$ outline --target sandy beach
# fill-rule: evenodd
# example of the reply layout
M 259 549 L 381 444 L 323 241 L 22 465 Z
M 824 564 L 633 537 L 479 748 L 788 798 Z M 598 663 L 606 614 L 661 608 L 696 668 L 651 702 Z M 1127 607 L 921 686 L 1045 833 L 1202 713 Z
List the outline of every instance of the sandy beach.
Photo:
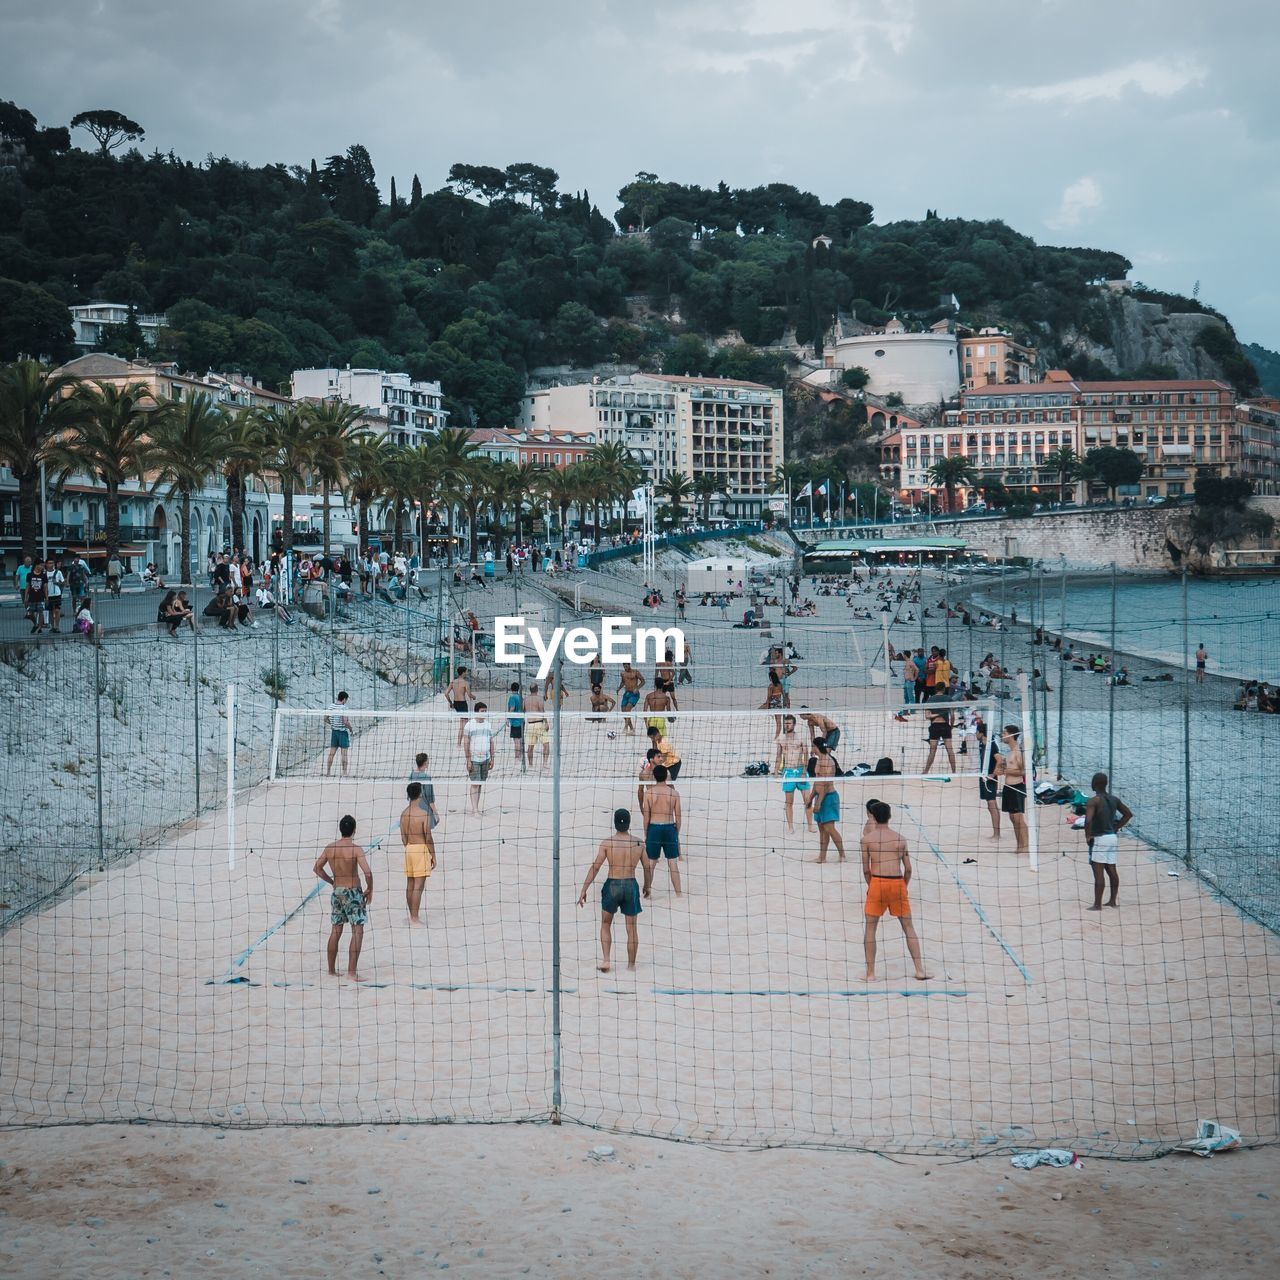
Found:
M 107 1126 L 5 1133 L 0 1174 L 0 1270 L 15 1279 L 133 1277 L 406 1277 L 443 1272 L 480 1277 L 763 1277 L 895 1276 L 908 1280 L 1022 1280 L 1026 1277 L 1239 1277 L 1274 1273 L 1280 1258 L 1280 1152 L 1275 1147 L 1202 1159 L 1184 1154 L 1153 1162 L 1086 1160 L 1083 1168 L 1012 1170 L 1006 1157 L 953 1161 L 797 1150 L 741 1151 L 604 1134 L 576 1126 L 504 1125 L 242 1131 L 154 1126 Z

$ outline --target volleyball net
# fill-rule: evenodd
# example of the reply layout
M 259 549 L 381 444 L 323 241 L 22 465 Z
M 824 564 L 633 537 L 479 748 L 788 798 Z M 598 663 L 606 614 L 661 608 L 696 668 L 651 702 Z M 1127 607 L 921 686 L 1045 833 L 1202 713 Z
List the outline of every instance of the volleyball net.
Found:
M 386 713 L 278 708 L 269 718 L 229 693 L 217 723 L 227 754 L 223 808 L 77 884 L 0 934 L 0 1120 L 7 1124 L 155 1120 L 224 1124 L 572 1120 L 612 1130 L 749 1145 L 815 1144 L 910 1152 L 978 1154 L 1052 1144 L 1109 1155 L 1166 1151 L 1205 1117 L 1239 1128 L 1249 1143 L 1277 1138 L 1273 1012 L 1280 966 L 1275 936 L 1151 850 L 1121 835 L 1119 904 L 1092 912 L 1093 877 L 1073 804 L 1035 804 L 1036 779 L 1017 789 L 1010 753 L 1033 736 L 1024 697 L 903 708 L 875 700 L 813 707 L 824 723 L 802 721 L 800 708 L 632 709 L 633 735 L 619 707 L 600 718 L 577 704 L 515 713 L 493 706 L 484 723 L 441 707 Z M 657 749 L 673 768 L 678 830 L 649 837 L 644 817 L 676 815 L 647 759 L 647 718 L 662 719 Z M 405 834 L 431 849 L 415 925 Z M 634 845 L 635 897 L 607 860 L 614 838 Z M 272 779 L 260 784 L 239 763 L 264 756 L 271 738 Z M 778 738 L 778 715 L 796 714 L 798 747 Z M 952 720 L 953 769 L 940 740 L 929 725 Z M 987 750 L 965 741 L 966 716 L 978 715 Z M 839 729 L 831 768 L 811 743 Z M 316 863 L 361 889 L 336 895 Z M 864 878 L 862 840 L 873 850 L 876 881 Z M 353 930 L 363 915 L 360 953 L 351 973 Z M 608 970 L 600 935 L 612 904 Z M 629 926 L 635 929 L 637 965 L 628 969 Z M 430 796 L 407 794 L 413 776 Z

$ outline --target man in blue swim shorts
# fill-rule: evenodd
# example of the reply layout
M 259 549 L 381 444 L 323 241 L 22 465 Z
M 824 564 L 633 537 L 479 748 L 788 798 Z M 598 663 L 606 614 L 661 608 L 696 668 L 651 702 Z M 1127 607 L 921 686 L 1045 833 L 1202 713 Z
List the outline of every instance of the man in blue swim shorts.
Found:
M 810 803 L 819 834 L 819 852 L 816 862 L 825 863 L 829 846 L 834 844 L 840 860 L 846 859 L 842 838 L 836 826 L 840 817 L 840 802 L 839 793 L 830 779 L 836 776 L 836 766 L 825 738 L 819 737 L 813 741 L 815 756 L 809 763 L 808 771 L 814 780 L 814 789 Z
M 662 764 L 653 764 L 651 773 L 654 783 L 645 791 L 642 802 L 646 836 L 645 853 L 649 883 L 660 858 L 665 857 L 675 895 L 681 897 L 682 891 L 678 862 L 680 857 L 679 834 L 682 815 L 680 797 L 670 782 L 670 769 Z
M 794 800 L 796 792 L 805 793 L 811 788 L 806 776 L 805 766 L 809 755 L 808 744 L 797 731 L 796 717 L 788 713 L 782 717 L 783 731 L 776 740 L 774 773 L 782 778 L 786 824 L 788 832 L 794 832 Z M 812 826 L 810 811 L 806 805 L 805 813 L 807 826 Z
M 630 662 L 624 662 L 620 674 L 618 690 L 620 697 L 619 704 L 624 716 L 624 727 L 627 734 L 635 734 L 634 718 L 627 713 L 639 705 L 640 691 L 646 682 L 644 675 L 633 668 Z
M 635 877 L 636 866 L 642 863 L 644 845 L 630 833 L 631 813 L 621 808 L 614 812 L 614 833 L 602 841 L 583 884 L 578 903 L 580 907 L 585 906 L 589 889 L 598 872 L 607 861 L 609 874 L 602 887 L 600 937 L 602 956 L 598 969 L 604 974 L 611 969 L 612 926 L 614 917 L 620 910 L 624 917 L 627 935 L 628 969 L 634 971 L 638 949 L 637 917 L 641 913 L 640 890 Z M 649 896 L 653 870 L 646 860 L 644 864 L 644 896 Z

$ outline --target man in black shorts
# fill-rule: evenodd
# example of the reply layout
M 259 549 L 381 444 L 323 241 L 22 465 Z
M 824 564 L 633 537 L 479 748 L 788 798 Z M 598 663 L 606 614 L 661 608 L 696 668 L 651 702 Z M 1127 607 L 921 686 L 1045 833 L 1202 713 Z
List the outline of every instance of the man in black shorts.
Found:
M 953 727 L 951 710 L 947 708 L 939 708 L 928 711 L 929 726 L 928 730 L 929 748 L 928 756 L 923 773 L 929 773 L 931 769 L 940 744 L 944 746 L 953 773 L 956 769 L 956 761 L 952 741 Z
M 979 795 L 987 810 L 992 824 L 992 834 L 994 839 L 1000 839 L 1000 813 L 997 803 L 999 790 L 996 775 L 996 767 L 999 756 L 995 750 L 993 744 L 989 744 L 989 730 L 985 722 L 979 717 L 976 722 L 976 741 L 981 773 L 979 779 Z
M 1028 832 L 1025 814 L 1027 794 L 1027 781 L 1025 771 L 1025 761 L 1020 741 L 1020 731 L 1017 725 L 1005 724 L 1001 737 L 1007 751 L 996 764 L 996 773 L 1003 777 L 1004 783 L 1001 794 L 1001 811 L 1009 816 L 1016 840 L 1016 853 L 1027 853 L 1029 849 Z

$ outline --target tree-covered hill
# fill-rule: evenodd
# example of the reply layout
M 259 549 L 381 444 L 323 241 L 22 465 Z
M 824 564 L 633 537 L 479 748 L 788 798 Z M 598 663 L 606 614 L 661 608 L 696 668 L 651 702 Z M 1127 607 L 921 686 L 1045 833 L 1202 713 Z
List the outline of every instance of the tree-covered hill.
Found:
M 107 299 L 170 317 L 160 351 L 192 369 L 235 367 L 278 385 L 294 367 L 335 362 L 398 368 L 442 382 L 458 421 L 497 426 L 509 421 L 529 367 L 553 362 L 585 366 L 608 360 L 669 370 L 778 378 L 782 355 L 750 351 L 783 341 L 818 344 L 839 310 L 876 323 L 894 312 L 918 327 L 951 312 L 941 299 L 956 295 L 964 322 L 1005 324 L 1065 362 L 1087 360 L 1093 377 L 1107 365 L 1109 311 L 1093 281 L 1124 276 L 1130 264 L 1114 251 L 1044 246 L 1000 223 L 940 218 L 875 225 L 871 205 L 852 198 L 830 204 L 784 183 L 749 189 L 677 185 L 643 172 L 620 192 L 616 227 L 585 193 L 561 192 L 556 172 L 535 164 L 453 165 L 443 186 L 425 192 L 419 179 L 381 199 L 372 159 L 359 144 L 310 166 L 248 166 L 220 156 L 194 162 L 169 154 L 114 150 L 77 129 L 45 128 L 13 103 L 0 106 L 0 305 L 0 356 L 68 353 L 67 303 Z M 1254 375 L 1228 328 L 1216 358 L 1243 384 Z M 140 335 L 122 326 L 110 346 L 131 355 Z M 143 127 L 128 120 L 112 147 L 139 136 Z M 728 334 L 740 343 L 717 351 L 702 344 Z M 1089 335 L 1090 342 L 1070 346 L 1067 335 Z
M 1252 363 L 1257 372 L 1261 389 L 1265 394 L 1275 397 L 1280 397 L 1280 354 L 1251 342 L 1243 347 L 1244 353 Z

